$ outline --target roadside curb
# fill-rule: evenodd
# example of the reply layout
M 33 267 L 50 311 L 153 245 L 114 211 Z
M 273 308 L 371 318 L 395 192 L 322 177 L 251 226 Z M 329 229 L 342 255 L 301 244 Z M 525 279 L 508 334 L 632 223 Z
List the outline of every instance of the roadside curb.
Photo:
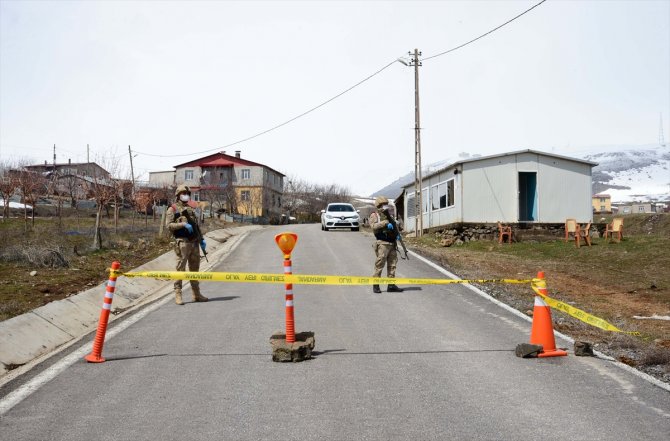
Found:
M 62 300 L 55 301 L 24 314 L 0 322 L 0 380 L 15 369 L 47 356 L 56 350 L 68 346 L 91 332 L 96 331 L 107 281 L 97 286 Z M 117 282 L 110 318 L 111 322 L 123 316 L 126 311 L 172 293 L 172 281 L 138 278 L 128 278 L 120 277 Z M 264 228 L 254 225 L 215 230 L 207 233 L 209 263 L 203 259 L 201 263 L 201 271 L 209 271 L 240 240 L 249 232 Z M 169 251 L 153 260 L 132 270 L 135 271 L 147 271 L 171 269 L 174 265 L 173 251 Z

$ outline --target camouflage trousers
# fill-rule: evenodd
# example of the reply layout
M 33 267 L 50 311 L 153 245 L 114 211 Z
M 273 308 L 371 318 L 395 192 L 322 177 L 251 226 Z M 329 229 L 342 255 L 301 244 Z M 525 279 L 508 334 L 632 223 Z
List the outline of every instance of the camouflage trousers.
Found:
M 199 271 L 200 261 L 200 250 L 198 242 L 191 242 L 180 239 L 174 244 L 174 250 L 177 258 L 176 267 L 176 271 L 185 271 L 188 263 L 188 270 L 191 272 Z M 195 293 L 200 293 L 198 281 L 192 280 L 190 282 L 192 288 Z M 182 280 L 176 280 L 174 283 L 174 290 L 182 290 Z
M 394 278 L 398 259 L 398 256 L 395 244 L 378 240 L 372 245 L 376 255 L 375 268 L 373 277 L 381 277 L 384 266 L 387 266 L 387 277 Z

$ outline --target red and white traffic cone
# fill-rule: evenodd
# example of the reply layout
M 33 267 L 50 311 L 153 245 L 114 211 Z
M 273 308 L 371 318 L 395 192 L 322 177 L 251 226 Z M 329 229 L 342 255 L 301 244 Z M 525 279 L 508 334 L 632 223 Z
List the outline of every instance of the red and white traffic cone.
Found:
M 85 356 L 85 361 L 92 363 L 101 363 L 106 360 L 101 355 L 104 343 L 105 336 L 114 293 L 117 276 L 116 271 L 120 270 L 120 262 L 114 261 L 112 265 L 109 279 L 107 284 L 98 326 L 94 342 L 92 351 L 89 355 Z
M 551 316 L 550 308 L 543 299 L 542 296 L 536 294 L 534 300 L 534 308 L 532 325 L 530 343 L 536 345 L 540 345 L 544 348 L 538 355 L 538 357 L 545 357 L 566 356 L 568 352 L 556 348 L 553 326 Z M 547 296 L 547 287 L 544 272 L 538 272 L 536 287 L 540 293 Z

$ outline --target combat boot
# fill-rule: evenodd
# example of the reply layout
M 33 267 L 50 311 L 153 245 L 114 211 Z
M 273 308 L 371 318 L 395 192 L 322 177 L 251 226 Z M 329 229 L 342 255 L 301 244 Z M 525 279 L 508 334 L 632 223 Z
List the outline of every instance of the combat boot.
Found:
M 182 295 L 182 291 L 180 290 L 175 290 L 175 303 L 178 305 L 183 305 Z
M 373 293 L 380 294 L 381 292 L 380 286 L 378 284 L 374 284 L 373 287 Z
M 405 291 L 403 289 L 398 287 L 394 284 L 389 284 L 388 287 L 387 292 L 401 292 Z
M 194 290 L 193 289 L 192 295 L 193 293 L 193 302 L 207 302 L 209 299 L 206 297 L 200 294 L 198 291 Z

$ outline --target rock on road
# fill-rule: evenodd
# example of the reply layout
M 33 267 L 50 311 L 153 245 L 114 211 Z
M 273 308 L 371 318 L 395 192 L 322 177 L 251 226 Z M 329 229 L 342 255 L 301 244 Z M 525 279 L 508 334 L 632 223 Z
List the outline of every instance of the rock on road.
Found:
M 284 285 L 201 283 L 203 294 L 211 298 L 209 303 L 190 303 L 190 289 L 185 292 L 186 305 L 177 307 L 172 298 L 148 307 L 148 314 L 105 342 L 103 353 L 108 362 L 93 365 L 79 359 L 0 416 L 0 440 L 387 440 L 533 440 L 661 440 L 670 435 L 670 393 L 602 359 L 573 356 L 544 359 L 519 359 L 514 354 L 515 345 L 529 340 L 530 324 L 460 285 L 416 286 L 402 293 L 373 294 L 370 287 L 320 286 L 294 285 L 296 331 L 315 331 L 316 358 L 300 363 L 272 363 L 269 336 L 284 327 Z M 266 228 L 253 232 L 218 265 L 216 271 L 283 273 L 282 256 L 274 241 L 274 235 L 287 229 L 300 235 L 292 257 L 294 274 L 371 275 L 373 266 L 372 236 L 361 232 L 320 231 L 318 224 Z M 418 259 L 399 262 L 397 277 L 446 277 Z M 81 342 L 90 347 L 91 335 Z M 558 339 L 556 345 L 566 347 L 568 343 Z

